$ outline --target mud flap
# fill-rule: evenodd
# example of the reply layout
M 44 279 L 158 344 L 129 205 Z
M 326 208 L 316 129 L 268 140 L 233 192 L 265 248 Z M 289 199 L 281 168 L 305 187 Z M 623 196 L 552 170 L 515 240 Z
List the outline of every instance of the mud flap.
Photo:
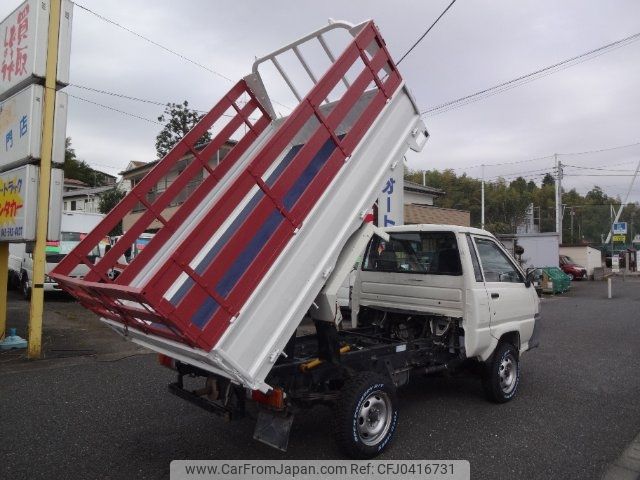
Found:
M 289 436 L 294 417 L 292 412 L 283 413 L 260 410 L 258 415 L 253 437 L 254 439 L 284 452 L 287 451 Z

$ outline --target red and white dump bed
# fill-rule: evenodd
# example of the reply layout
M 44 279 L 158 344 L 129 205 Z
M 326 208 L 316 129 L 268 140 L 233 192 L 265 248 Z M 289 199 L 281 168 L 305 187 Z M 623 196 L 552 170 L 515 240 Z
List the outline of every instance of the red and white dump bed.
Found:
M 392 169 L 403 168 L 403 157 L 408 148 L 420 150 L 428 137 L 416 106 L 372 21 L 355 25 L 337 21 L 255 62 L 252 73 L 238 82 L 186 136 L 59 265 L 51 275 L 81 303 L 121 333 L 137 343 L 203 369 L 231 378 L 247 387 L 267 391 L 266 376 L 332 272 L 342 249 L 363 221 Z M 129 212 L 142 210 L 135 222 L 103 258 L 93 265 L 86 256 Z M 117 260 L 145 230 L 158 227 L 156 234 L 141 253 L 122 269 Z M 299 104 L 287 116 L 277 117 L 278 104 L 273 98 L 290 92 Z M 269 66 L 285 87 L 272 89 L 263 70 Z M 71 278 L 69 273 L 82 262 L 91 270 L 83 279 Z M 221 162 L 216 163 L 216 154 L 225 145 L 234 145 Z M 212 140 L 204 146 L 199 141 L 205 132 L 212 132 Z M 114 281 L 109 274 L 115 268 L 123 271 Z M 342 39 L 342 53 L 332 46 Z M 311 60 L 321 60 L 322 66 L 315 69 Z M 300 87 L 302 76 L 310 87 Z M 284 57 L 295 66 L 285 66 Z

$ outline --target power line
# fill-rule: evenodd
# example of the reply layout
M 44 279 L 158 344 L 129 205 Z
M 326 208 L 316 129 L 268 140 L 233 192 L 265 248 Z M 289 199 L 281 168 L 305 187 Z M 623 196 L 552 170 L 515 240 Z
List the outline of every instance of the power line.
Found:
M 615 176 L 624 177 L 629 177 L 632 175 L 626 174 L 564 174 L 564 176 L 579 177 L 600 177 L 598 176 L 605 177 L 617 177 Z
M 563 167 L 568 167 L 583 170 L 595 170 L 599 171 L 620 172 L 633 172 L 636 170 L 627 170 L 613 169 L 597 167 L 587 167 L 583 166 L 571 165 L 563 163 Z
M 151 123 L 163 126 L 161 123 L 148 118 L 144 117 L 128 112 L 114 108 L 85 98 L 70 94 L 67 94 L 69 97 L 77 99 L 100 107 L 109 110 L 135 118 Z
M 591 59 L 615 49 L 626 45 L 640 39 L 640 32 L 616 41 L 562 61 L 516 78 L 462 97 L 457 99 L 446 102 L 423 111 L 421 115 L 431 114 L 435 112 L 439 113 L 480 100 L 487 97 L 507 90 L 550 74 Z
M 450 167 L 449 170 L 468 170 L 473 168 L 512 165 L 531 162 L 534 161 L 553 158 L 553 155 L 548 155 L 546 156 L 537 157 L 511 162 L 503 162 L 490 164 L 486 163 L 482 164 L 475 164 L 470 166 L 458 167 Z M 611 147 L 602 148 L 594 150 L 578 152 L 562 153 L 556 154 L 559 156 L 568 156 L 588 154 L 597 153 L 630 147 L 640 145 L 640 142 Z M 621 162 L 614 164 L 609 165 L 614 166 L 634 162 L 636 160 L 631 160 L 627 161 Z M 588 167 L 580 167 L 584 169 Z
M 123 25 L 100 14 L 79 3 L 75 3 L 76 6 L 95 16 L 101 20 L 117 27 L 153 45 L 173 55 L 198 67 L 223 79 L 231 83 L 235 83 L 232 79 L 225 75 L 213 69 L 206 66 L 201 63 L 163 45 Z M 273 99 L 270 100 L 274 103 L 289 110 L 293 110 L 292 108 Z
M 424 33 L 418 39 L 402 56 L 395 65 L 399 65 L 412 51 L 426 36 L 431 30 L 453 5 L 457 0 L 452 0 L 451 2 Z
M 635 143 L 629 144 L 612 147 L 580 152 L 566 153 L 559 153 L 558 156 L 569 156 L 589 154 L 598 153 L 608 151 L 636 146 L 640 145 L 640 141 Z
M 155 41 L 128 28 L 94 11 L 83 5 L 76 2 L 75 5 L 100 19 L 117 27 L 145 41 L 158 47 L 175 56 L 211 73 L 232 83 L 233 83 L 233 80 L 223 74 L 204 65 Z
M 158 101 L 150 100 L 141 98 L 118 93 L 86 86 L 77 84 L 70 83 L 69 86 L 90 91 L 111 96 L 117 97 L 129 100 L 161 106 L 165 107 L 168 104 Z M 202 113 L 207 113 L 201 110 L 193 109 L 192 110 Z

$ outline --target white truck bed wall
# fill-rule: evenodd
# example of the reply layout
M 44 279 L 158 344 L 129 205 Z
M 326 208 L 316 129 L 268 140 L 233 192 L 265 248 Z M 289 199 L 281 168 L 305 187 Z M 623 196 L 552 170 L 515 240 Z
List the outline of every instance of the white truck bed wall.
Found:
M 228 377 L 249 388 L 269 391 L 269 385 L 264 381 L 276 360 L 327 282 L 324 300 L 333 295 L 335 265 L 350 238 L 358 247 L 365 241 L 355 235 L 391 171 L 403 168 L 403 156 L 409 148 L 420 151 L 428 137 L 417 106 L 391 62 L 383 42 L 372 22 L 355 25 L 337 21 L 255 62 L 253 74 L 244 79 L 252 94 L 262 105 L 262 110 L 275 114 L 271 100 L 257 66 L 271 60 L 278 67 L 275 55 L 293 49 L 314 84 L 304 100 L 286 71 L 278 69 L 300 104 L 289 117 L 273 119 L 210 191 L 198 196 L 199 205 L 183 215 L 159 219 L 165 225 L 141 255 L 112 284 L 104 279 L 109 264 L 119 253 L 117 243 L 84 280 L 70 279 L 71 259 L 53 273 L 60 284 L 78 297 L 83 304 L 105 318 L 106 323 L 135 342 L 201 368 Z M 215 285 L 206 285 L 203 270 L 214 272 L 221 249 L 235 246 L 227 239 L 240 237 L 238 225 L 257 228 L 247 207 L 256 204 L 256 197 L 274 201 L 278 223 L 288 219 L 293 227 L 280 248 L 266 251 L 267 240 L 256 230 L 242 255 L 259 239 L 259 253 L 271 257 L 248 291 L 238 292 L 246 296 L 235 314 Z M 318 142 L 333 143 L 331 156 L 341 161 L 315 195 L 299 224 L 287 217 L 286 202 L 279 206 L 270 193 L 271 178 L 282 179 L 298 157 L 307 145 L 312 145 L 306 153 L 316 152 L 309 163 L 326 161 L 324 149 L 312 150 Z M 296 46 L 315 39 L 325 46 L 323 35 L 339 27 L 356 37 L 339 57 L 324 48 L 332 63 L 324 77 L 316 78 Z M 329 87 L 340 81 L 362 93 L 368 81 L 378 87 L 360 94 L 351 107 L 342 100 L 323 103 Z M 116 209 L 120 211 L 144 199 L 152 182 L 141 181 Z M 78 249 L 74 257 L 81 260 L 91 243 L 118 218 L 113 213 Z M 339 71 L 357 60 L 364 66 L 357 80 L 360 91 Z M 205 303 L 186 305 L 197 313 L 191 318 L 176 306 L 186 304 L 184 295 L 205 295 Z M 204 239 L 190 245 L 188 265 L 177 252 L 192 238 Z M 224 216 L 219 215 L 220 223 L 210 223 L 220 203 L 225 204 Z M 252 169 L 269 157 L 269 166 L 257 176 Z M 195 151 L 186 138 L 173 151 Z M 146 176 L 155 180 L 164 169 L 163 161 Z M 334 111 L 340 122 L 336 129 L 325 123 Z M 360 139 L 349 143 L 349 153 L 344 152 L 342 138 Z M 342 257 L 338 270 L 350 261 L 353 251 Z M 218 314 L 227 315 L 225 324 L 213 322 Z M 305 181 L 305 176 L 296 172 L 295 182 Z M 331 140 L 320 140 L 323 127 Z M 268 154 L 282 148 L 272 161 Z M 220 276 L 234 273 L 218 269 Z M 303 192 L 312 184 L 300 184 Z M 246 183 L 251 176 L 256 183 Z M 218 330 L 205 331 L 210 326 Z M 171 151 L 166 159 L 173 159 Z

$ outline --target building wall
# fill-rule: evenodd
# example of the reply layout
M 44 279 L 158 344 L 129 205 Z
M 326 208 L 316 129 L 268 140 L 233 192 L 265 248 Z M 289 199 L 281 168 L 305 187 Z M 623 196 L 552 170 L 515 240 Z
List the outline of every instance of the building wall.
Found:
M 89 213 L 100 213 L 99 209 L 100 197 L 96 195 L 97 196 L 90 196 L 88 199 L 86 196 L 74 198 L 70 197 L 65 198 L 63 202 L 63 211 L 81 211 Z
M 405 224 L 446 224 L 462 226 L 470 226 L 470 212 L 466 211 L 442 208 L 430 206 L 410 204 L 405 204 L 404 208 Z
M 559 237 L 558 233 L 546 232 L 545 233 L 533 234 L 497 235 L 500 240 L 511 253 L 515 256 L 514 251 L 514 241 L 517 240 L 517 244 L 523 248 L 524 252 L 521 256 L 521 265 L 523 268 L 536 267 L 559 266 Z
M 433 205 L 434 203 L 434 196 L 423 193 L 418 193 L 406 190 L 404 192 L 404 202 L 406 206 L 406 204 Z
M 560 255 L 567 255 L 578 264 L 586 268 L 589 276 L 593 275 L 594 268 L 601 267 L 602 265 L 602 255 L 600 250 L 587 246 L 561 246 L 559 251 Z
M 173 166 L 173 167 L 156 185 L 153 191 L 147 194 L 147 201 L 152 202 L 162 194 L 176 179 L 179 175 L 194 159 L 192 155 L 187 155 Z M 205 177 L 209 174 L 202 170 L 194 176 L 180 194 L 177 195 L 167 207 L 163 210 L 162 215 L 165 219 L 169 219 L 178 209 L 178 208 L 202 182 Z M 146 168 L 134 168 L 132 172 L 126 171 L 122 172 L 122 187 L 126 192 L 130 192 L 131 190 L 156 165 L 153 163 Z M 134 208 L 123 217 L 123 231 L 127 231 L 143 213 L 146 209 L 142 203 L 138 203 Z M 232 147 L 227 144 L 220 149 L 219 154 L 215 154 L 209 159 L 208 163 L 211 168 L 215 167 L 219 161 L 223 160 Z M 156 220 L 151 223 L 146 229 L 151 231 L 161 227 L 161 223 Z

